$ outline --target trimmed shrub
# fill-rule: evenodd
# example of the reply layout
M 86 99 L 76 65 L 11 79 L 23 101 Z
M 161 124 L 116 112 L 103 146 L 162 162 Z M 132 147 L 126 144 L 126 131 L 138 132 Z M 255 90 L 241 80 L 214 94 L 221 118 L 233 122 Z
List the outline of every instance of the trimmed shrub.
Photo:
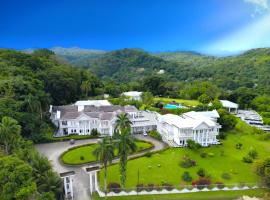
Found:
M 161 137 L 160 133 L 154 130 L 153 130 L 149 132 L 148 135 L 160 141 L 162 141 L 162 137 Z
M 197 180 L 192 182 L 192 184 L 193 186 L 198 188 L 199 189 L 203 189 L 205 187 L 209 186 L 211 184 L 211 180 L 209 178 L 203 177 L 201 177 Z
M 182 180 L 184 180 L 186 182 L 191 182 L 192 181 L 192 177 L 190 176 L 189 172 L 185 171 L 182 176 Z
M 120 184 L 113 182 L 111 183 L 109 183 L 107 188 L 109 192 L 121 193 L 119 192 L 121 192 L 121 188 Z
M 166 183 L 162 183 L 163 190 L 164 189 L 165 189 L 169 191 L 173 190 L 174 188 L 172 184 Z
M 149 183 L 146 187 L 146 191 L 151 191 L 155 189 L 155 185 L 150 183 L 150 185 Z
M 220 139 L 225 140 L 227 136 L 228 135 L 224 132 L 220 132 L 217 137 L 217 139 Z
M 202 168 L 201 168 L 197 171 L 197 175 L 201 177 L 205 177 L 206 173 L 204 169 Z
M 254 149 L 253 148 L 249 150 L 251 151 L 248 152 L 248 156 L 253 159 L 256 159 L 258 156 L 258 152 Z
M 208 154 L 206 152 L 202 152 L 200 155 L 201 158 L 206 158 Z
M 197 165 L 196 161 L 189 158 L 190 157 L 185 155 L 180 162 L 180 166 L 184 168 L 189 168 Z
M 241 143 L 237 143 L 235 147 L 236 149 L 241 150 L 243 148 L 243 144 Z
M 80 160 L 84 160 L 85 159 L 84 156 L 80 156 Z
M 92 129 L 91 132 L 91 136 L 96 137 L 100 135 L 100 134 L 97 129 Z
M 248 163 L 253 163 L 253 161 L 251 157 L 249 156 L 244 156 L 242 159 L 243 162 Z
M 145 188 L 143 184 L 137 184 L 136 187 L 137 192 L 140 192 L 144 190 Z
M 222 189 L 225 187 L 224 183 L 220 182 L 216 182 L 215 185 L 216 183 L 217 188 Z
M 230 180 L 231 179 L 231 175 L 230 174 L 225 172 L 225 173 L 222 174 L 221 177 L 226 180 Z
M 148 157 L 148 158 L 152 156 L 152 153 L 151 152 L 147 152 L 143 155 L 146 157 Z
M 187 139 L 187 146 L 189 149 L 196 150 L 202 147 L 199 143 L 197 143 L 194 141 L 189 139 L 188 141 Z
M 155 186 L 155 190 L 160 191 L 164 188 L 161 187 L 163 186 L 157 185 Z

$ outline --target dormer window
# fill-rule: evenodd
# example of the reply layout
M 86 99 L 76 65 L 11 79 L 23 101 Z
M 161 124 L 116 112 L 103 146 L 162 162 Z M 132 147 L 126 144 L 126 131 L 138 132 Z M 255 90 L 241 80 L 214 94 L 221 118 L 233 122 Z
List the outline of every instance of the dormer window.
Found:
M 62 121 L 62 125 L 67 125 L 67 121 Z

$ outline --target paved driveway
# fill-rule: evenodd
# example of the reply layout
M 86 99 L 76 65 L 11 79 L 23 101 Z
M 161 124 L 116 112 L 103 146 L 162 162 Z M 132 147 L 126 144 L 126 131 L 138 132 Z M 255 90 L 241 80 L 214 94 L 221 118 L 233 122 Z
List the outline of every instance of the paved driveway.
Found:
M 65 142 L 60 142 L 40 144 L 35 145 L 35 146 L 39 152 L 47 157 L 51 162 L 53 167 L 56 172 L 60 173 L 68 171 L 75 171 L 74 182 L 73 181 L 74 190 L 74 194 L 75 200 L 89 200 L 90 198 L 89 193 L 89 177 L 87 173 L 86 173 L 84 169 L 85 167 L 89 167 L 98 164 L 87 164 L 80 166 L 66 166 L 62 164 L 59 160 L 59 156 L 65 151 L 72 147 L 77 146 L 79 146 L 85 144 L 91 144 L 96 143 L 101 139 L 88 139 L 84 140 L 77 140 L 75 144 L 70 146 L 69 141 Z M 151 152 L 160 150 L 164 148 L 165 147 L 164 143 L 161 142 L 154 139 L 150 137 L 146 137 L 141 135 L 136 135 L 136 138 L 142 140 L 148 141 L 154 144 L 154 148 L 150 150 L 152 151 Z M 142 155 L 144 152 L 143 153 L 139 153 L 134 155 L 129 156 L 134 157 Z M 118 162 L 118 159 L 115 159 L 114 162 Z

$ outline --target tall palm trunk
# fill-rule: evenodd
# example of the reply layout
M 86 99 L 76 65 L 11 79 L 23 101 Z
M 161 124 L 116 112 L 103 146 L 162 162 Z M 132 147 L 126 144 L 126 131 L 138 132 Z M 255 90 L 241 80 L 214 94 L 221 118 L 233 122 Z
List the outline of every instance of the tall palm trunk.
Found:
M 5 152 L 7 156 L 9 153 L 9 146 L 8 142 L 5 142 Z
M 127 162 L 127 156 L 125 152 L 120 158 L 120 168 L 121 174 L 120 176 L 121 186 L 123 190 L 125 187 L 126 178 Z
M 107 165 L 104 165 L 104 187 L 105 195 L 107 195 Z

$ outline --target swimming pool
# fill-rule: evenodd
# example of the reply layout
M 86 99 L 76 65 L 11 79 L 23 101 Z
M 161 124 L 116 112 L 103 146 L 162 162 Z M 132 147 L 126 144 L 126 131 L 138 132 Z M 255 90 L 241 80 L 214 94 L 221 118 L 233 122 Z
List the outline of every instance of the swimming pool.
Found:
M 171 104 L 167 104 L 163 107 L 166 109 L 174 109 L 181 108 L 185 108 L 185 106 L 180 105 L 182 104 L 176 105 Z

